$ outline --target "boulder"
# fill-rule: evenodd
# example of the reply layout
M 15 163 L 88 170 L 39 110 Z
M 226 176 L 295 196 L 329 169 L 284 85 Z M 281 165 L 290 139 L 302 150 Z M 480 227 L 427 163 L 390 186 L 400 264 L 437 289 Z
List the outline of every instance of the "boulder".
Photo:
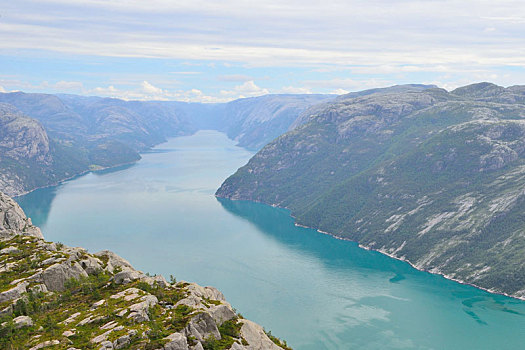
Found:
M 101 261 L 97 258 L 95 258 L 90 256 L 86 256 L 86 257 L 79 261 L 80 266 L 85 270 L 88 275 L 94 274 L 99 271 L 102 270 L 103 266 Z
M 58 345 L 61 343 L 57 340 L 48 340 L 50 341 L 45 341 L 41 343 L 40 343 L 33 347 L 28 350 L 37 350 L 48 347 Z
M 43 239 L 42 233 L 40 231 L 37 227 L 33 226 L 31 220 L 27 218 L 19 205 L 12 199 L 0 191 L 0 237 L 6 238 L 15 235 L 23 234 L 28 236 L 32 236 Z
M 208 287 L 203 287 L 197 284 L 193 283 L 189 283 L 187 287 L 186 287 L 190 293 L 199 297 L 203 298 L 207 298 L 213 300 L 225 301 L 225 298 L 223 294 L 217 289 L 216 288 L 207 286 Z
M 146 276 L 140 279 L 143 281 L 147 283 L 152 286 L 156 284 L 163 288 L 165 288 L 169 286 L 170 285 L 165 278 L 161 275 L 159 275 L 152 277 Z
M 82 277 L 87 277 L 88 275 L 77 262 L 64 262 L 60 264 L 55 264 L 48 267 L 43 272 L 39 274 L 39 278 L 45 285 L 49 291 L 63 291 L 65 288 L 65 284 L 67 280 L 74 279 L 79 279 Z
M 20 298 L 24 292 L 25 293 L 27 291 L 26 288 L 27 287 L 29 283 L 27 282 L 24 282 L 20 283 L 15 287 L 4 292 L 0 293 L 0 303 Z
M 116 284 L 125 284 L 135 280 L 140 279 L 147 277 L 144 273 L 132 269 L 127 268 L 113 276 L 113 278 Z
M 139 322 L 149 321 L 149 317 L 147 313 L 149 308 L 157 304 L 159 300 L 155 296 L 151 295 L 146 295 L 141 298 L 141 302 L 134 304 L 129 307 L 130 313 L 127 317 L 132 319 L 136 322 L 141 323 Z
M 119 256 L 113 252 L 107 250 L 103 250 L 103 251 L 93 254 L 96 256 L 102 259 L 102 260 L 106 260 L 107 258 L 107 264 L 105 268 L 108 272 L 113 273 L 114 269 L 118 267 L 125 269 L 123 268 L 133 269 L 132 265 L 126 260 Z
M 131 335 L 127 334 L 116 339 L 113 343 L 113 348 L 116 349 L 121 349 L 127 347 L 131 342 Z
M 180 333 L 174 333 L 165 338 L 166 339 L 170 341 L 164 345 L 164 350 L 188 350 L 187 337 Z
M 33 326 L 33 322 L 31 318 L 28 316 L 19 316 L 13 319 L 13 321 L 16 329 L 17 328 L 28 327 Z
M 244 348 L 248 350 L 281 350 L 283 349 L 273 343 L 269 337 L 266 334 L 261 326 L 251 321 L 244 319 L 240 320 L 243 324 L 240 331 L 241 336 L 249 343 Z
M 225 304 L 220 304 L 222 305 L 214 305 L 206 311 L 210 314 L 214 321 L 218 326 L 222 325 L 223 322 L 230 320 L 236 317 L 235 313 L 230 306 Z
M 196 339 L 201 342 L 211 336 L 220 341 L 221 336 L 215 323 L 212 317 L 207 313 L 200 313 L 195 316 L 191 319 L 189 323 L 183 331 L 186 336 L 192 336 Z

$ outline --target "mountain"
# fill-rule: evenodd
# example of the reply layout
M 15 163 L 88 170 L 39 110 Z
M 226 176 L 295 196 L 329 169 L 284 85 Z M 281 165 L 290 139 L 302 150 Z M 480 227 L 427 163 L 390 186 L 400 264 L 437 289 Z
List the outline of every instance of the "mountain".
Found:
M 45 241 L 39 229 L 33 225 L 14 201 L 0 192 L 0 348 L 7 349 L 31 348 L 35 350 L 48 347 L 55 349 L 154 349 L 174 350 L 196 349 L 231 349 L 235 350 L 276 349 L 289 349 L 286 345 L 259 326 L 236 313 L 220 291 L 212 287 L 203 287 L 194 283 L 167 281 L 161 276 L 150 276 L 134 269 L 126 260 L 109 251 L 92 254 L 83 249 Z
M 304 111 L 311 106 L 334 99 L 335 95 L 318 95 L 314 94 L 300 95 L 284 95 L 268 95 L 257 97 L 240 99 L 224 104 L 222 108 L 218 130 L 223 131 L 232 139 L 236 140 L 239 146 L 254 150 L 258 150 L 277 137 L 286 132 L 289 128 L 301 114 Z
M 140 152 L 165 141 L 170 137 L 188 135 L 202 129 L 213 129 L 225 132 L 242 146 L 257 149 L 286 131 L 303 110 L 316 103 L 334 97 L 327 95 L 271 95 L 234 101 L 226 104 L 207 104 L 164 101 L 125 101 L 111 98 L 91 97 L 63 94 L 58 95 L 15 93 L 0 93 L 0 105 L 11 117 L 16 114 L 19 122 L 8 127 L 7 121 L 0 125 L 1 132 L 6 141 L 1 146 L 5 154 L 0 161 L 0 189 L 10 195 L 18 195 L 42 186 L 54 185 L 60 181 L 85 172 L 133 162 L 140 159 Z M 19 154 L 17 159 L 11 157 L 19 146 L 7 140 L 19 140 L 39 146 L 47 155 L 36 158 L 29 154 L 25 157 Z M 29 125 L 24 130 L 34 130 L 28 133 L 13 129 L 13 125 L 19 125 L 23 119 Z
M 314 107 L 315 111 L 304 117 L 302 124 L 265 146 L 248 163 L 225 181 L 215 195 L 220 197 L 257 201 L 290 209 L 298 224 L 313 227 L 341 238 L 357 241 L 363 246 L 409 262 L 417 268 L 440 274 L 496 292 L 525 298 L 525 96 L 525 86 L 504 88 L 486 82 L 460 88 L 450 92 L 431 86 L 399 86 L 361 94 L 344 95 L 329 103 Z
M 35 188 L 55 183 L 59 181 L 84 171 L 88 166 L 88 161 L 85 154 L 69 145 L 60 143 L 50 138 L 42 125 L 37 121 L 26 116 L 10 104 L 0 103 L 0 187 L 8 194 L 19 194 Z

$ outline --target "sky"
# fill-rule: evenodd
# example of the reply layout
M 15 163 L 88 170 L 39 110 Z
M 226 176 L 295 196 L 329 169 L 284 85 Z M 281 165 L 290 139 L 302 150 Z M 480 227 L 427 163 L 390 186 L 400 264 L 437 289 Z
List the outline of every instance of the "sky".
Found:
M 406 83 L 434 84 L 449 90 L 475 82 L 488 81 L 504 86 L 525 84 L 525 1 L 386 0 L 348 1 L 323 0 L 255 1 L 225 0 L 218 1 L 192 0 L 11 0 L 0 5 L 0 92 L 18 91 L 91 95 L 143 100 L 172 100 L 202 102 L 219 102 L 271 93 L 342 93 Z

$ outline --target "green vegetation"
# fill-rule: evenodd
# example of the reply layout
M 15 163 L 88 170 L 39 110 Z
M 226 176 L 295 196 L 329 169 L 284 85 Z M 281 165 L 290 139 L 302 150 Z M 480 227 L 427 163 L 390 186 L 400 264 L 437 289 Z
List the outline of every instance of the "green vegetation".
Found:
M 525 207 L 522 191 L 525 185 L 525 123 L 525 97 L 521 89 L 505 89 L 488 84 L 480 84 L 450 93 L 440 89 L 387 89 L 363 96 L 343 96 L 310 115 L 305 124 L 275 140 L 264 148 L 225 182 L 217 192 L 217 196 L 235 199 L 254 200 L 291 209 L 298 223 L 356 241 L 365 246 L 407 259 L 420 268 L 442 273 L 480 286 L 519 296 L 525 294 L 525 222 L 522 217 Z
M 121 344 L 121 349 L 161 349 L 170 341 L 169 337 L 175 333 L 186 334 L 189 324 L 208 310 L 224 303 L 201 295 L 204 288 L 184 282 L 170 284 L 146 275 L 123 283 L 116 283 L 115 274 L 126 273 L 120 265 L 109 272 L 108 266 L 116 261 L 108 255 L 93 256 L 80 248 L 70 248 L 60 243 L 52 244 L 31 236 L 14 235 L 0 241 L 0 249 L 8 249 L 0 254 L 0 265 L 4 270 L 0 275 L 0 292 L 10 293 L 21 285 L 25 286 L 25 292 L 0 303 L 0 349 L 21 349 L 53 341 L 52 349 L 64 349 L 74 347 L 80 349 L 99 349 L 104 341 Z M 65 280 L 62 289 L 56 282 L 60 277 L 60 272 L 49 280 L 56 290 L 48 293 L 40 278 L 33 278 L 41 271 L 60 264 L 82 266 L 84 261 L 101 264 L 99 269 L 90 270 L 89 274 Z M 233 343 L 248 344 L 240 335 L 242 324 L 237 317 L 216 324 L 222 339 L 208 338 L 202 344 L 205 349 L 229 349 Z M 190 334 L 184 336 L 189 344 L 196 344 L 196 337 Z M 193 303 L 198 302 L 194 307 L 179 302 L 187 298 Z M 27 322 L 26 315 L 30 323 L 19 326 L 18 322 Z M 196 294 L 190 291 L 196 288 Z

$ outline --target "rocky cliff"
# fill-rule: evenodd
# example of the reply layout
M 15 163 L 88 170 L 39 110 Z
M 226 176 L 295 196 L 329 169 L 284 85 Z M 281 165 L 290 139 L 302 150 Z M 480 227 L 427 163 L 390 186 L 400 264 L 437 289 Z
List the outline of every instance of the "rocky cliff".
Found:
M 50 139 L 44 127 L 37 121 L 24 115 L 12 105 L 0 103 L 0 189 L 9 194 L 19 194 L 38 187 L 51 184 L 80 172 L 88 166 L 82 162 L 82 154 L 72 155 L 67 150 L 67 146 L 60 145 Z
M 134 269 L 126 260 L 109 251 L 92 254 L 81 248 L 68 247 L 58 243 L 46 242 L 38 228 L 33 226 L 16 202 L 0 192 L 0 348 L 9 349 L 28 348 L 34 350 L 45 348 L 54 349 L 160 349 L 168 350 L 199 349 L 287 349 L 286 344 L 266 333 L 262 327 L 244 318 L 236 312 L 217 289 L 210 287 L 203 287 L 193 283 L 168 281 L 161 276 L 150 276 Z
M 525 294 L 525 194 L 525 89 L 519 86 L 504 88 L 487 82 L 463 87 L 451 92 L 431 86 L 410 85 L 346 95 L 313 109 L 296 128 L 266 146 L 225 182 L 217 192 L 218 196 L 234 199 L 254 200 L 291 209 L 298 223 L 347 239 L 358 241 L 361 245 L 410 262 L 417 268 L 437 273 L 496 292 L 523 298 Z

